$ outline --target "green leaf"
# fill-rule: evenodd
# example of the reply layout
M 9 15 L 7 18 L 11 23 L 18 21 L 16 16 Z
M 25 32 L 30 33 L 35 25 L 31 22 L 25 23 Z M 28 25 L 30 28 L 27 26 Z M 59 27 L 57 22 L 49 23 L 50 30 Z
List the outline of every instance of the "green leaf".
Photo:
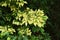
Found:
M 24 40 L 28 40 L 28 37 L 24 36 L 23 39 Z
M 11 40 L 10 36 L 9 38 L 8 36 L 7 40 Z

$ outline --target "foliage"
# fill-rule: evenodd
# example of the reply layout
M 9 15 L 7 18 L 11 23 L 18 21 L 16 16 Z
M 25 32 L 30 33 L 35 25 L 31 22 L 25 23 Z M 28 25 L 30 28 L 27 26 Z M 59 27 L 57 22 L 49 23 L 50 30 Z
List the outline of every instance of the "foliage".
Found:
M 49 34 L 45 33 L 44 29 L 43 29 L 46 22 L 48 18 L 44 13 L 43 10 L 37 9 L 34 10 L 28 7 L 24 7 L 25 4 L 29 4 L 25 1 L 23 0 L 1 0 L 0 3 L 0 40 L 50 40 L 50 38 Z

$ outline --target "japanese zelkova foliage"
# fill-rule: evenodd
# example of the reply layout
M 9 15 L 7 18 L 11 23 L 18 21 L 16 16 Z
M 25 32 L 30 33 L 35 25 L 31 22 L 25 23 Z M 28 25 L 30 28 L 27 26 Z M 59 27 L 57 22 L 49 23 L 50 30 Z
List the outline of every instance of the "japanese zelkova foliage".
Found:
M 29 3 L 28 2 L 23 0 L 0 0 L 0 40 L 50 40 L 50 37 L 48 33 L 45 33 L 44 28 L 43 30 L 45 23 L 46 25 L 46 22 L 48 18 L 44 13 L 44 11 L 39 9 L 36 9 L 34 10 L 26 6 L 28 5 L 25 5 Z

